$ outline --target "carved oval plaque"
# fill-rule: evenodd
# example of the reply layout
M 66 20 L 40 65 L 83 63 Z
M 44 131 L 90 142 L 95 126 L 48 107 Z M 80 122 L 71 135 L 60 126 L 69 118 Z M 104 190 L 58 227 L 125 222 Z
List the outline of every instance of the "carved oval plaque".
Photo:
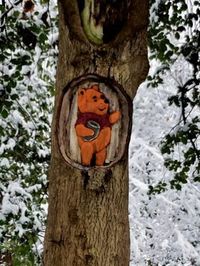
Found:
M 132 105 L 131 101 L 127 96 L 122 88 L 113 80 L 96 75 L 90 74 L 78 78 L 69 83 L 67 87 L 63 90 L 63 94 L 59 117 L 58 132 L 58 139 L 61 153 L 66 162 L 80 169 L 97 166 L 100 167 L 109 167 L 121 159 L 127 146 L 129 139 L 129 131 L 131 127 L 132 109 Z

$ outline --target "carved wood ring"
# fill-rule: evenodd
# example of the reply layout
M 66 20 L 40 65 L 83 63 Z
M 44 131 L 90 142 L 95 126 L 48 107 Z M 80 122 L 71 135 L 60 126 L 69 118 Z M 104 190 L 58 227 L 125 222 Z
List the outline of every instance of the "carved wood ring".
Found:
M 58 121 L 58 140 L 60 151 L 65 161 L 72 166 L 82 170 L 86 170 L 92 167 L 99 167 L 108 168 L 123 158 L 124 153 L 127 149 L 130 135 L 132 115 L 132 103 L 122 87 L 113 79 L 107 78 L 94 74 L 87 74 L 79 77 L 73 80 L 64 88 L 60 104 L 60 109 Z

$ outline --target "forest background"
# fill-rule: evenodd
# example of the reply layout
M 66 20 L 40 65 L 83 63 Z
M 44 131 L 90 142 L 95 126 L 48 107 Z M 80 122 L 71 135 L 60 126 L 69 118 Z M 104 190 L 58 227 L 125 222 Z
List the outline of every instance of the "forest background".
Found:
M 200 93 L 199 86 L 200 80 L 200 1 L 188 0 L 152 0 L 150 4 L 149 49 L 150 70 L 148 78 L 140 87 L 134 101 L 133 128 L 129 152 L 130 157 L 129 166 L 129 201 L 131 240 L 131 260 L 130 265 L 166 266 L 193 265 L 200 266 L 200 174 L 200 162 L 199 119 Z M 45 224 L 47 213 L 48 185 L 47 174 L 50 157 L 50 128 L 54 98 L 56 66 L 58 51 L 58 22 L 57 3 L 53 0 L 48 1 L 43 0 L 35 2 L 33 12 L 24 12 L 24 4 L 21 0 L 15 1 L 3 0 L 0 7 L 1 17 L 0 32 L 1 60 L 0 91 L 0 251 L 0 265 L 7 265 L 12 260 L 13 265 L 41 265 Z

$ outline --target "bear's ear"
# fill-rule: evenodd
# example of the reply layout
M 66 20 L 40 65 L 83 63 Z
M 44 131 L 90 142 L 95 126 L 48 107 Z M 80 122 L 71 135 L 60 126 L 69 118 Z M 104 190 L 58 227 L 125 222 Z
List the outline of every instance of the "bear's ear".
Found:
M 84 95 L 85 94 L 85 90 L 86 89 L 82 88 L 78 90 L 78 95 Z
M 94 84 L 90 89 L 94 89 L 93 90 L 99 91 L 99 87 L 98 84 Z

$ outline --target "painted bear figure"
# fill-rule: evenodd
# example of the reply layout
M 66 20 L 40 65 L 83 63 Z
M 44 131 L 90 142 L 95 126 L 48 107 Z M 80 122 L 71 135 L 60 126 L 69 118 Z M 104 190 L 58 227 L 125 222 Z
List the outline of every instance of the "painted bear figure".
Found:
M 81 152 L 81 160 L 82 164 L 86 166 L 90 166 L 94 157 L 95 159 L 95 165 L 100 166 L 104 165 L 107 154 L 107 146 L 109 145 L 111 138 L 112 125 L 116 123 L 120 118 L 121 115 L 119 111 L 109 113 L 109 102 L 106 98 L 104 94 L 100 91 L 98 85 L 94 85 L 89 88 L 82 88 L 78 90 L 78 117 L 75 126 L 76 133 L 78 138 L 78 141 Z

